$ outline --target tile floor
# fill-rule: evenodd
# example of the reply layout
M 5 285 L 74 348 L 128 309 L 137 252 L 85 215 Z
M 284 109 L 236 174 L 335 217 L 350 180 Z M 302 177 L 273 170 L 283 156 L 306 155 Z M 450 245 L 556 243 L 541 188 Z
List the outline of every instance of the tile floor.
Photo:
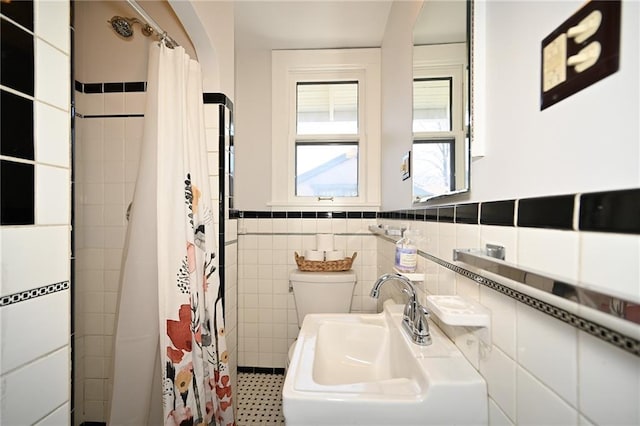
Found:
M 282 411 L 282 388 L 284 381 L 284 375 L 272 374 L 248 373 L 238 373 L 237 411 L 236 426 L 252 426 L 256 425 L 267 426 L 285 426 L 285 423 Z

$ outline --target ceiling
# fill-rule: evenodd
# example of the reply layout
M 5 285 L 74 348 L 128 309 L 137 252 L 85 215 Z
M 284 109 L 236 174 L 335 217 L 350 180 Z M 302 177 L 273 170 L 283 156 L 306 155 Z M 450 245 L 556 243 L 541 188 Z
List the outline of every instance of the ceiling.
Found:
M 393 0 L 294 0 L 286 1 L 254 0 L 239 0 L 234 3 L 235 23 L 235 39 L 236 49 L 314 49 L 372 47 L 381 47 L 387 20 Z

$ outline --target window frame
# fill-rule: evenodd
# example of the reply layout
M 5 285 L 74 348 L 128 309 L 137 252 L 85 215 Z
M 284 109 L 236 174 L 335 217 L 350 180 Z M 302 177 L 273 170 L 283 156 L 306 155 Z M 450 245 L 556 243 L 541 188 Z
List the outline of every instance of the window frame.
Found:
M 467 157 L 464 151 L 467 125 L 465 114 L 466 106 L 464 102 L 464 93 L 467 83 L 464 79 L 465 64 L 453 58 L 452 59 L 426 60 L 414 61 L 414 73 L 412 81 L 427 79 L 440 79 L 451 78 L 451 110 L 452 124 L 451 131 L 412 132 L 413 138 L 412 145 L 419 141 L 454 139 L 454 156 L 455 162 L 453 170 L 465 170 Z M 458 187 L 458 180 L 465 179 L 464 173 L 455 173 L 451 182 L 452 186 Z M 421 203 L 421 198 L 414 195 L 412 187 L 412 196 L 415 203 Z M 410 124 L 413 130 L 413 118 Z M 413 97 L 412 99 L 412 116 L 413 114 Z M 416 169 L 412 165 L 412 170 Z
M 380 207 L 380 129 L 379 125 L 380 109 L 380 49 L 340 49 L 338 50 L 272 51 L 272 195 L 269 206 L 287 208 L 293 207 L 329 210 L 339 208 L 347 210 L 351 207 Z M 317 197 L 296 195 L 296 143 L 324 141 L 330 142 L 358 142 L 358 197 Z M 358 82 L 358 135 L 297 135 L 297 83 L 330 83 L 334 82 Z

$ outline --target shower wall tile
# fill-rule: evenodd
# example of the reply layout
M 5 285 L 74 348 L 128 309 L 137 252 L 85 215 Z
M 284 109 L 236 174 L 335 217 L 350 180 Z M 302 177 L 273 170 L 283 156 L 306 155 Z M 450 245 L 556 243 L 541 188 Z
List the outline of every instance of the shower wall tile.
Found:
M 35 58 L 36 70 L 36 90 L 35 97 L 40 100 L 65 110 L 69 110 L 70 98 L 70 69 L 69 56 L 58 50 L 42 40 L 36 39 L 36 54 Z
M 68 112 L 57 108 L 52 107 L 41 102 L 35 102 L 35 134 L 36 158 L 40 162 L 69 168 L 70 163 L 70 121 Z
M 125 114 L 125 94 L 122 92 L 119 93 L 104 93 L 103 97 L 104 101 L 104 112 L 106 115 L 119 114 Z
M 124 114 L 144 114 L 146 107 L 146 92 L 126 92 L 124 95 Z
M 54 283 L 65 281 L 69 279 L 69 226 L 28 227 L 4 227 L 0 229 L 2 253 L 2 282 L 1 295 L 8 295 Z
M 37 36 L 45 40 L 66 54 L 70 53 L 69 21 L 70 19 L 70 3 L 63 1 L 36 1 L 34 9 L 35 32 Z
M 68 400 L 70 391 L 69 369 L 70 355 L 68 347 L 64 347 L 21 368 L 13 371 L 3 376 L 3 388 L 12 390 L 5 393 L 0 401 L 0 423 L 8 425 L 32 424 L 38 421 L 56 409 Z
M 2 343 L 0 347 L 0 374 L 4 374 L 35 360 L 43 354 L 49 353 L 68 345 L 70 336 L 69 323 L 67 316 L 70 311 L 70 290 L 56 292 L 46 297 L 38 297 L 28 301 L 9 305 L 0 310 L 0 323 L 8 325 L 18 325 L 20 326 L 3 328 Z M 25 331 L 28 331 L 29 338 L 25 338 Z
M 41 165 L 36 167 L 36 223 L 40 225 L 52 225 L 65 224 L 70 222 L 70 173 L 69 169 L 46 166 Z

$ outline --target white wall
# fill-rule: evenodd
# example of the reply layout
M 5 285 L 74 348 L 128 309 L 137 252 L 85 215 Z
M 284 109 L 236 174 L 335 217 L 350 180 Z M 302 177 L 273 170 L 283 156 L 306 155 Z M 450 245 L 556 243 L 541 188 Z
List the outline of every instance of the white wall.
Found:
M 640 182 L 640 128 L 637 121 L 640 114 L 639 58 L 640 42 L 639 27 L 640 3 L 624 0 L 622 10 L 620 68 L 618 72 L 543 111 L 539 109 L 540 73 L 540 42 L 552 31 L 582 5 L 583 1 L 529 2 L 487 2 L 486 7 L 486 123 L 486 156 L 472 163 L 470 200 L 477 201 L 637 187 Z
M 271 51 L 266 49 L 241 49 L 236 52 L 236 130 L 235 134 L 236 146 L 236 197 L 237 203 L 236 207 L 240 210 L 267 210 L 267 205 L 271 197 L 271 180 L 272 172 L 271 155 L 272 145 L 271 141 L 272 129 L 271 105 L 272 105 Z
M 388 20 L 381 49 L 382 65 L 382 115 L 381 119 L 382 149 L 381 185 L 382 191 L 382 210 L 405 209 L 412 199 L 412 180 L 401 181 L 400 167 L 402 156 L 412 148 L 412 110 L 413 52 L 413 26 L 423 2 L 393 2 Z

